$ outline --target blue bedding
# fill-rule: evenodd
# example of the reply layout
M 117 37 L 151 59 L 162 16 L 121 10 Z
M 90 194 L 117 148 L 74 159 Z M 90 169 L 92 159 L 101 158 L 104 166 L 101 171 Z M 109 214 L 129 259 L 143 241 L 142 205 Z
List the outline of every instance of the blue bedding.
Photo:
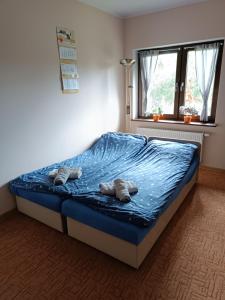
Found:
M 136 245 L 140 243 L 148 233 L 154 225 L 152 222 L 152 226 L 144 227 L 137 226 L 131 223 L 125 222 L 101 213 L 95 209 L 90 208 L 86 205 L 71 199 L 62 202 L 62 214 L 67 217 L 69 217 L 89 226 L 93 227 L 99 230 L 112 235 Z M 191 180 L 197 169 L 199 164 L 199 157 L 196 153 L 189 168 L 187 172 L 171 196 L 171 200 L 175 200 L 177 196 L 184 186 Z
M 169 206 L 173 199 L 172 197 L 173 193 L 185 175 L 189 168 L 197 146 L 190 144 L 184 144 L 154 140 L 152 140 L 131 159 L 126 159 L 122 165 L 116 162 L 111 165 L 108 173 L 104 175 L 100 181 L 108 181 L 120 177 L 126 180 L 132 180 L 137 184 L 139 191 L 136 195 L 132 196 L 132 201 L 128 203 L 121 203 L 115 198 L 110 196 L 100 195 L 98 186 L 99 180 L 90 180 L 86 186 L 86 180 L 79 181 L 79 194 L 72 194 L 74 200 L 84 203 L 90 207 L 115 218 L 141 226 L 150 226 L 154 224 L 161 213 Z
M 67 198 L 84 190 L 88 189 L 89 184 L 93 181 L 102 180 L 108 173 L 109 167 L 112 163 L 119 164 L 135 156 L 143 147 L 147 143 L 147 139 L 142 136 L 127 135 L 122 133 L 106 133 L 92 145 L 88 150 L 81 154 L 72 158 L 37 170 L 26 174 L 22 175 L 10 182 L 10 190 L 17 195 L 21 189 L 53 194 L 51 193 Z M 48 175 L 51 170 L 62 167 L 68 167 L 72 168 L 78 166 L 82 167 L 82 176 L 81 180 L 69 180 L 65 185 L 55 186 L 52 179 Z
M 102 136 L 91 148 L 80 155 L 65 161 L 36 171 L 19 177 L 12 182 L 10 186 L 12 191 L 16 194 L 18 189 L 25 189 L 47 193 L 53 193 L 65 198 L 71 198 L 107 215 L 111 216 L 120 220 L 142 226 L 148 226 L 154 224 L 159 215 L 170 205 L 174 191 L 188 171 L 197 148 L 195 144 L 185 144 L 156 140 L 152 140 L 146 143 L 146 139 L 142 137 L 113 133 L 109 133 Z M 122 203 L 113 197 L 100 194 L 98 186 L 100 182 L 107 182 L 119 177 L 128 180 L 132 180 L 138 185 L 139 191 L 136 195 L 132 196 L 131 202 L 127 203 Z M 83 170 L 83 176 L 78 180 L 72 180 L 62 186 L 54 186 L 51 179 L 48 178 L 48 171 L 61 166 L 81 166 Z

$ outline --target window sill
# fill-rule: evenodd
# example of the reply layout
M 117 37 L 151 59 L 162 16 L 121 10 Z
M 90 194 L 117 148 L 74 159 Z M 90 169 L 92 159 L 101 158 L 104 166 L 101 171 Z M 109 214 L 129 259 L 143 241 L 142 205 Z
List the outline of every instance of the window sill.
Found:
M 192 122 L 189 124 L 184 123 L 183 121 L 169 120 L 160 120 L 156 122 L 152 119 L 138 118 L 134 118 L 136 119 L 131 119 L 131 121 L 148 122 L 164 124 L 172 124 L 181 125 L 192 126 L 196 126 L 213 127 L 217 127 L 217 124 L 213 123 L 208 123 L 196 122 Z

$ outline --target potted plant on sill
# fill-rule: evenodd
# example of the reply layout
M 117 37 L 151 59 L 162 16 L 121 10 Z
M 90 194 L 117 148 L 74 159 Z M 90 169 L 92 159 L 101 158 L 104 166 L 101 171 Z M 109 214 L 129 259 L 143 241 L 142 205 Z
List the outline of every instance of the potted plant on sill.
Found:
M 192 116 L 198 115 L 198 112 L 195 107 L 187 106 L 180 106 L 179 110 L 180 114 L 184 115 L 184 123 L 186 124 L 190 124 L 192 119 Z
M 162 109 L 159 107 L 155 108 L 153 110 L 153 120 L 154 122 L 158 122 L 159 121 L 162 114 Z

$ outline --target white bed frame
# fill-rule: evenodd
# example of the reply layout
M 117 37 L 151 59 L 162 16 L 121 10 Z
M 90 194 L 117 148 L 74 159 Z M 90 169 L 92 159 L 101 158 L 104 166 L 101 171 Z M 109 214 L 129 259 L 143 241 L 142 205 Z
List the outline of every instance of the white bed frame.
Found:
M 172 218 L 179 207 L 196 182 L 197 181 L 198 169 L 190 181 L 185 185 L 177 197 L 167 209 L 159 218 L 155 226 L 152 228 L 139 245 L 135 245 L 131 243 L 94 228 L 82 223 L 68 217 L 67 220 L 68 231 L 68 235 L 81 241 L 133 267 L 138 269 L 141 264 L 169 222 Z
M 61 214 L 33 202 L 21 197 L 17 196 L 16 197 L 17 209 L 21 212 L 45 224 L 61 232 L 64 232 L 63 221 Z
M 161 215 L 156 224 L 148 233 L 140 244 L 136 245 L 109 234 L 77 221 L 68 217 L 67 219 L 68 235 L 85 243 L 137 269 L 138 269 L 141 264 L 165 228 L 196 182 L 197 181 L 198 169 L 190 181 L 190 182 L 185 185 L 178 196 L 162 215 Z M 65 232 L 65 228 L 61 214 L 33 202 L 21 197 L 16 196 L 17 208 L 19 211 L 53 228 L 61 232 Z

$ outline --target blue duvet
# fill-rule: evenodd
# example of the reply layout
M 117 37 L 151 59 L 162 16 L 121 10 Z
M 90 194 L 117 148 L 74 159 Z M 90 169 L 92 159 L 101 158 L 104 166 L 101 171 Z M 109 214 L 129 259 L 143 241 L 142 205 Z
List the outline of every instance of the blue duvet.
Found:
M 66 161 L 23 175 L 11 182 L 10 187 L 15 194 L 19 188 L 48 193 L 55 193 L 65 198 L 71 198 L 112 217 L 141 226 L 146 226 L 154 224 L 159 215 L 166 209 L 173 199 L 171 197 L 176 188 L 182 180 L 189 168 L 197 148 L 197 146 L 190 144 L 185 144 L 156 140 L 152 140 L 147 143 L 145 138 L 141 137 L 114 133 L 109 133 L 104 135 L 89 149 L 82 154 Z M 122 203 L 112 196 L 105 196 L 99 193 L 99 183 L 111 181 L 116 178 L 121 178 L 134 181 L 138 186 L 139 192 L 133 196 L 131 202 L 127 203 Z M 82 177 L 77 180 L 72 180 L 61 186 L 54 186 L 51 179 L 47 176 L 49 171 L 60 166 L 81 166 L 83 171 Z
M 112 164 L 117 166 L 124 161 L 132 159 L 144 146 L 147 142 L 145 137 L 139 136 L 126 135 L 121 133 L 106 133 L 91 146 L 88 150 L 81 154 L 72 158 L 23 175 L 10 182 L 10 187 L 11 191 L 16 194 L 18 189 L 22 189 L 48 193 L 54 193 L 67 198 L 71 196 L 87 189 L 92 186 L 94 181 L 99 182 L 108 176 L 110 172 L 110 167 Z M 53 180 L 48 175 L 51 170 L 62 167 L 76 167 L 78 166 L 82 167 L 82 177 L 78 180 L 69 180 L 65 185 L 57 186 L 53 185 Z M 113 175 L 109 178 L 113 179 Z

